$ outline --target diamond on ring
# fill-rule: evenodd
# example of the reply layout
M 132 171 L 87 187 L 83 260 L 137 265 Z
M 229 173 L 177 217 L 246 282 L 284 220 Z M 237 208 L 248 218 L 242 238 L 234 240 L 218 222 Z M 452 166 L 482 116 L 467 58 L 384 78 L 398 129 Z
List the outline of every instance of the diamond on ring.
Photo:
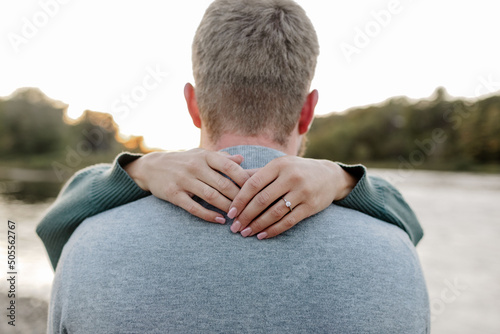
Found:
M 285 205 L 291 210 L 289 211 L 292 211 L 291 204 L 291 203 L 284 198 L 282 199 L 285 201 Z

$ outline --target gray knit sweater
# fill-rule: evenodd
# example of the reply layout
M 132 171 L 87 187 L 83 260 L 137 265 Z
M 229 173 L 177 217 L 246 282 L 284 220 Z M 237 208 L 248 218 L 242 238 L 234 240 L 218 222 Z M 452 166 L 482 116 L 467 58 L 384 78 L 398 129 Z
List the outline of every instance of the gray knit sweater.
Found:
M 407 234 L 401 229 L 356 211 L 333 205 L 275 238 L 264 240 L 242 237 L 229 231 L 229 225 L 208 224 L 171 204 L 151 196 L 97 215 L 84 221 L 75 231 L 64 248 L 55 276 L 49 315 L 49 333 L 420 333 L 429 333 L 429 307 L 426 287 L 415 249 Z M 233 154 L 239 153 L 245 157 L 244 168 L 258 168 L 282 154 L 269 148 L 242 146 L 228 150 Z

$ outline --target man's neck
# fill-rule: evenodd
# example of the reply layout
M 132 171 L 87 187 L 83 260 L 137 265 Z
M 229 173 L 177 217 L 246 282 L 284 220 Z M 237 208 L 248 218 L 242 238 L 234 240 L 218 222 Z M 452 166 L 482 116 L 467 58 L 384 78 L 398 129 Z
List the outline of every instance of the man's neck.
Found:
M 209 140 L 207 134 L 202 132 L 200 147 L 208 150 L 217 151 L 224 149 L 228 147 L 243 145 L 251 145 L 267 147 L 283 152 L 289 155 L 297 155 L 298 151 L 298 144 L 293 136 L 290 137 L 286 146 L 281 145 L 275 142 L 270 136 L 262 135 L 252 137 L 235 134 L 223 134 L 219 140 L 215 143 Z

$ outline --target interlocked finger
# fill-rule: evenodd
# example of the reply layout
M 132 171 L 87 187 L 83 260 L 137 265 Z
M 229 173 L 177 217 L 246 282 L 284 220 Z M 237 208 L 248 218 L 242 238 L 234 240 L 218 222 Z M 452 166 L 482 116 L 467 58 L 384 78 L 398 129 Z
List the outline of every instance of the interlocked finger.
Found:
M 213 211 L 207 209 L 198 203 L 190 196 L 184 192 L 180 192 L 177 197 L 170 202 L 176 205 L 187 211 L 193 215 L 202 219 L 209 222 L 224 224 L 225 220 L 221 215 Z
M 258 239 L 265 239 L 272 238 L 290 229 L 296 225 L 296 224 L 309 216 L 307 213 L 307 206 L 302 204 L 295 207 L 292 212 L 284 216 L 281 220 L 274 224 L 269 227 L 263 231 L 257 234 Z
M 289 193 L 284 196 L 276 201 L 273 205 L 264 212 L 256 219 L 252 222 L 244 229 L 243 229 L 241 234 L 245 237 L 254 235 L 279 222 L 287 216 L 293 214 L 294 208 L 293 201 L 299 202 L 299 199 L 295 197 L 293 193 Z
M 214 170 L 218 171 L 229 177 L 232 180 L 241 187 L 245 184 L 249 177 L 248 173 L 236 162 L 226 157 L 222 153 L 209 154 L 206 159 L 208 166 Z M 232 199 L 236 196 L 237 192 L 231 194 Z M 239 189 L 233 184 L 238 191 Z
M 231 203 L 231 201 L 218 191 L 214 188 L 198 180 L 197 179 L 191 187 L 186 189 L 188 192 L 200 198 L 206 202 L 223 211 L 227 212 Z
M 235 198 L 239 191 L 238 185 L 236 185 L 229 179 L 217 172 L 213 170 L 209 170 L 206 177 L 205 175 L 203 179 L 198 181 L 205 182 L 208 186 L 217 191 L 231 201 Z

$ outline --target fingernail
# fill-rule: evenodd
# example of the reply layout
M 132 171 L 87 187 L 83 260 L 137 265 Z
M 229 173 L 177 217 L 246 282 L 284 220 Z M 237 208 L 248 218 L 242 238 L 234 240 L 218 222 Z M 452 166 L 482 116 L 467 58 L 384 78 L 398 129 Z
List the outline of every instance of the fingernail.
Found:
M 245 228 L 241 233 L 241 234 L 243 237 L 247 237 L 252 233 L 252 229 L 249 227 Z
M 239 221 L 235 221 L 231 226 L 231 228 L 230 228 L 233 233 L 237 233 L 241 227 L 241 223 Z
M 259 233 L 257 236 L 258 239 L 261 240 L 267 238 L 268 234 L 267 232 L 261 232 L 263 233 Z
M 234 207 L 230 209 L 227 215 L 228 218 L 233 219 L 236 215 L 237 211 L 238 210 Z
M 226 220 L 222 217 L 217 217 L 216 216 L 215 221 L 220 224 L 225 224 Z

